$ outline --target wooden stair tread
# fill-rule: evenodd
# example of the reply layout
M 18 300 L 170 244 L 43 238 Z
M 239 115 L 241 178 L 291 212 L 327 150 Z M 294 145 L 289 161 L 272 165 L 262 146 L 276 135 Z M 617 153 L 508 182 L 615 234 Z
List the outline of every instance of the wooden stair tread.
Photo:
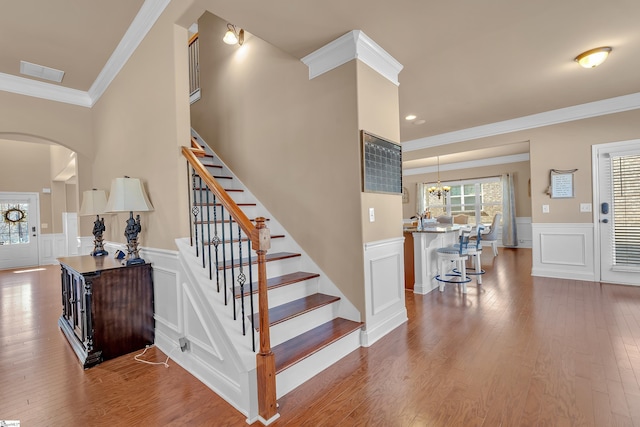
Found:
M 284 235 L 270 235 L 271 239 L 276 239 L 283 238 L 286 236 Z M 204 246 L 214 245 L 210 242 L 203 242 Z M 238 243 L 238 239 L 236 238 L 235 238 L 230 242 L 233 243 Z M 241 239 L 239 239 L 243 242 L 247 242 L 248 240 L 246 237 Z M 227 243 L 229 243 L 229 241 L 224 242 Z
M 220 169 L 224 168 L 222 167 L 224 166 L 213 164 L 204 164 L 203 162 L 203 166 L 208 167 Z
M 285 275 L 269 278 L 267 280 L 267 289 L 273 289 L 284 286 L 318 277 L 321 276 L 317 273 L 314 273 L 298 271 L 299 272 L 290 273 Z M 239 286 L 235 286 L 235 292 L 236 298 L 240 298 L 242 294 Z M 258 292 L 258 286 L 257 282 L 254 282 L 252 288 L 254 294 Z M 245 285 L 244 296 L 250 295 L 249 286 Z
M 229 176 L 222 176 L 212 175 L 213 178 L 218 179 L 233 179 L 233 177 Z
M 198 225 L 202 224 L 214 224 L 214 222 L 213 220 L 207 221 L 198 220 L 193 223 Z M 229 220 L 227 219 L 223 220 L 218 220 L 217 223 L 225 223 L 225 224 L 229 223 Z M 257 219 L 253 218 L 248 220 L 255 223 Z M 265 218 L 265 221 L 270 221 L 270 219 L 269 218 Z M 235 219 L 231 222 L 236 223 Z
M 363 323 L 351 321 L 343 318 L 336 318 L 296 337 L 282 343 L 272 348 L 272 351 L 275 356 L 276 374 L 313 354 L 361 327 Z
M 327 305 L 340 300 L 340 297 L 318 293 L 296 300 L 292 301 L 269 309 L 269 324 L 272 326 L 301 315 L 309 312 L 313 310 Z M 259 331 L 259 313 L 250 314 L 250 319 L 256 327 L 256 331 Z
M 268 253 L 266 256 L 266 262 L 274 261 L 296 257 L 300 257 L 302 255 L 299 253 L 283 252 L 279 252 L 275 253 Z M 223 266 L 221 261 L 218 270 L 228 269 L 232 267 L 238 267 L 241 265 L 245 266 L 249 263 L 247 258 L 243 258 L 242 260 L 238 259 L 234 259 L 232 263 L 229 263 Z M 252 256 L 252 264 L 257 264 L 257 256 Z
M 200 191 L 204 191 L 209 189 L 206 186 L 204 187 L 195 186 L 197 187 L 192 187 L 193 190 Z M 244 192 L 244 190 L 242 189 L 223 189 L 227 192 Z
M 212 206 L 219 207 L 223 205 L 221 203 L 217 203 L 209 202 L 210 203 L 202 202 L 195 202 L 194 205 L 197 206 Z M 257 203 L 237 203 L 237 206 L 250 207 L 255 207 Z

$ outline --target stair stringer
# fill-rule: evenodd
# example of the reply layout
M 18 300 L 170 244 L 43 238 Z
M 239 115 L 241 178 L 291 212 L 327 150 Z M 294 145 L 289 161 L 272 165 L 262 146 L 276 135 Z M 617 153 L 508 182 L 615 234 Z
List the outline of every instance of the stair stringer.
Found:
M 201 267 L 200 260 L 195 257 L 194 248 L 190 246 L 189 239 L 175 239 L 178 250 L 181 309 L 182 313 L 180 331 L 189 341 L 189 348 L 184 352 L 171 350 L 176 346 L 175 340 L 156 330 L 156 344 L 175 361 L 247 417 L 247 422 L 251 424 L 258 420 L 257 380 L 256 373 L 256 354 L 251 347 L 251 341 L 238 332 L 241 323 L 233 319 L 233 311 L 225 305 L 223 298 L 215 297 L 207 272 Z

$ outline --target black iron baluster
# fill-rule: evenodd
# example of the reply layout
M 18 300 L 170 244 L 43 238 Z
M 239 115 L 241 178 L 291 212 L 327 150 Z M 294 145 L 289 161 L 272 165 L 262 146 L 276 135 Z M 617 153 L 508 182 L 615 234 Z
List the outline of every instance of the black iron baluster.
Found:
M 204 215 L 201 215 L 200 225 L 201 231 L 202 257 L 202 267 L 205 268 L 205 257 L 204 252 L 205 254 L 204 221 Z M 203 196 L 202 194 L 203 190 L 202 177 L 199 176 L 199 198 L 198 198 L 201 209 L 206 209 L 208 212 L 208 206 L 203 203 Z
M 196 175 L 195 170 L 192 174 L 193 201 L 192 209 L 191 211 L 194 217 L 193 222 L 195 238 L 195 242 L 196 256 L 197 258 L 199 255 L 199 248 L 198 235 L 197 220 L 199 212 L 199 209 L 196 203 L 196 179 L 197 173 Z
M 255 325 L 254 318 L 253 314 L 255 313 L 254 309 L 253 294 L 252 266 L 251 240 L 249 236 L 247 236 L 247 249 L 249 268 L 249 286 L 250 304 L 251 320 L 252 342 L 252 348 L 254 352 L 256 351 L 255 344 L 255 329 L 256 331 Z
M 231 270 L 231 285 L 233 296 L 232 295 L 233 305 L 233 319 L 235 320 L 237 319 L 235 291 L 235 263 L 234 259 L 233 238 L 233 219 L 230 213 L 229 216 L 229 232 L 230 236 L 229 237 L 230 248 Z
M 212 241 L 215 251 L 215 264 L 216 278 L 217 292 L 220 293 L 219 266 L 219 257 L 218 253 L 220 241 L 218 234 L 217 209 L 214 209 L 214 237 Z M 213 202 L 216 206 L 217 199 L 215 194 L 213 194 Z M 220 207 L 221 211 L 223 209 L 222 204 Z
M 226 306 L 228 303 L 227 279 L 226 266 L 226 243 L 224 221 L 224 208 L 221 208 L 221 212 L 220 212 L 222 220 L 221 221 L 222 239 L 223 263 L 222 272 L 223 278 L 224 296 L 224 301 Z
M 211 223 L 210 219 L 209 198 L 210 189 L 207 186 L 206 191 L 207 217 L 207 241 L 208 259 L 209 279 L 212 280 L 212 273 L 211 252 Z M 213 207 L 215 211 L 215 202 Z M 204 235 L 203 238 L 204 241 Z M 204 255 L 203 258 L 204 260 Z
M 244 286 L 246 279 L 243 271 L 242 254 L 242 232 L 239 222 L 238 224 L 238 235 L 239 257 L 240 261 L 238 277 L 238 282 L 240 286 L 241 309 L 242 323 L 242 329 L 243 335 L 246 335 L 245 314 L 245 307 Z
M 191 175 L 194 173 L 193 169 L 190 164 L 188 160 L 187 163 L 187 180 L 188 186 L 191 179 Z M 192 195 L 192 191 L 187 190 L 188 198 L 188 200 L 189 216 L 191 222 L 191 217 Z M 193 228 L 194 224 L 190 222 L 190 245 L 193 245 Z M 191 189 L 192 190 L 193 190 L 193 184 Z

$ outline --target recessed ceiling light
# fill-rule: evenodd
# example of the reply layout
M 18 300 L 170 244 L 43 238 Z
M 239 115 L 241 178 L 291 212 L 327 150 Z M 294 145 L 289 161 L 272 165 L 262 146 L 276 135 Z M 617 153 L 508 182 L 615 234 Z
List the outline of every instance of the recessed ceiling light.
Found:
M 417 125 L 421 125 L 427 122 L 425 121 L 427 120 L 421 119 L 420 120 L 416 120 L 413 124 Z
M 20 61 L 20 73 L 29 76 L 43 79 L 60 83 L 62 80 L 64 75 L 64 71 L 59 70 L 24 61 Z
M 412 114 L 411 115 L 407 115 L 404 119 L 408 121 L 415 120 L 417 116 Z

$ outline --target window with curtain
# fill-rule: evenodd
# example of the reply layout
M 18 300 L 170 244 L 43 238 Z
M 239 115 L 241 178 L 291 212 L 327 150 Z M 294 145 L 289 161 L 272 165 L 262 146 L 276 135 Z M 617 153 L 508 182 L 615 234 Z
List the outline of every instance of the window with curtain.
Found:
M 640 180 L 640 155 L 633 155 L 629 156 L 612 157 L 613 204 L 614 210 L 613 245 L 614 265 L 635 266 L 640 266 Z
M 427 185 L 422 186 L 424 193 L 422 198 L 423 204 L 421 212 L 429 210 L 432 216 L 465 214 L 469 216 L 469 223 L 480 223 L 491 224 L 494 214 L 502 211 L 502 186 L 500 177 L 483 178 L 441 183 L 451 187 L 450 194 L 439 198 L 434 194 L 429 194 Z

